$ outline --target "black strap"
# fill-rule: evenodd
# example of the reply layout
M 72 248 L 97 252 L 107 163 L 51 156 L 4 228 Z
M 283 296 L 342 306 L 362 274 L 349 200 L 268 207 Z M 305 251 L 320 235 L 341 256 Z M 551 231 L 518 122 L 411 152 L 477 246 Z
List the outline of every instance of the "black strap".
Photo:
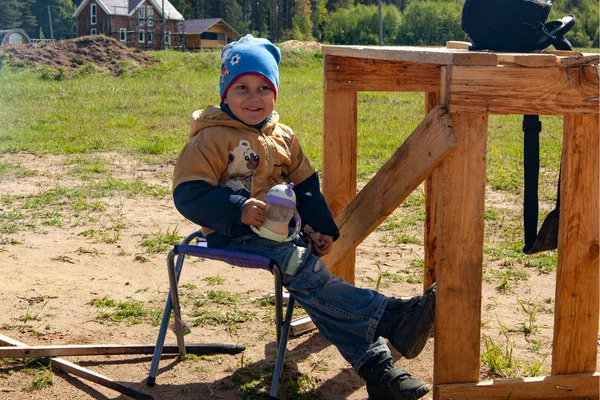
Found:
M 523 120 L 524 142 L 524 238 L 525 244 L 522 252 L 528 254 L 532 254 L 544 251 L 553 250 L 557 248 L 558 240 L 560 197 L 560 173 L 559 171 L 558 189 L 555 209 L 550 212 L 546 217 L 539 231 L 537 231 L 538 207 L 539 154 L 539 136 L 542 125 L 538 115 L 525 115 Z
M 538 115 L 525 115 L 523 120 L 524 144 L 524 237 L 525 245 L 523 249 L 523 253 L 528 253 L 532 248 L 537 236 L 538 198 L 539 158 L 539 135 L 541 131 L 542 125 Z

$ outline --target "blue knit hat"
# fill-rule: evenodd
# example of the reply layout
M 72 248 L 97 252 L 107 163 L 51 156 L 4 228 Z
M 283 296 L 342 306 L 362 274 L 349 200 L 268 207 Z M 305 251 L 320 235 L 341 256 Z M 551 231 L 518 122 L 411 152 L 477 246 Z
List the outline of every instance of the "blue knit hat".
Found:
M 266 81 L 274 92 L 276 99 L 279 82 L 279 76 L 278 65 L 280 61 L 281 55 L 279 48 L 272 44 L 269 40 L 261 38 L 255 38 L 250 34 L 248 34 L 237 41 L 227 44 L 222 51 L 221 56 L 220 94 L 222 102 L 228 90 L 235 80 L 243 75 L 251 74 L 260 76 Z

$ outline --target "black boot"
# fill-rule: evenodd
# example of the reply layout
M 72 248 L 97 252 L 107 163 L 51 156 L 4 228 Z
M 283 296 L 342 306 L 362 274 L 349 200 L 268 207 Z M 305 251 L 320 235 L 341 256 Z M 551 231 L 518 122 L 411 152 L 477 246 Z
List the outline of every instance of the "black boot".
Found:
M 382 317 L 377 327 L 375 335 L 388 339 L 394 348 L 407 359 L 411 359 L 420 354 L 424 347 L 432 329 L 434 321 L 435 309 L 435 291 L 436 285 L 435 283 L 421 296 L 417 296 L 407 300 L 395 299 L 390 300 Z
M 367 361 L 360 369 L 358 374 L 366 380 L 366 388 L 369 396 L 369 400 L 416 400 L 422 397 L 431 390 L 425 382 L 414 378 L 407 372 L 395 366 L 391 357 L 385 353 L 381 353 Z

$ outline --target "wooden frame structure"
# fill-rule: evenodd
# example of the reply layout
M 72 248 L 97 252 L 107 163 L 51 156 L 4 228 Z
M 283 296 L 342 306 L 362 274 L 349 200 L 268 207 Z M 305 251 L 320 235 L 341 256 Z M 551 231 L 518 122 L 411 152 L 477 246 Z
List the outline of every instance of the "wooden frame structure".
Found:
M 335 274 L 354 284 L 355 249 L 421 182 L 426 181 L 425 262 L 425 286 L 438 281 L 434 360 L 434 399 L 599 399 L 600 375 L 596 370 L 599 311 L 599 81 L 599 55 L 570 52 L 549 52 L 533 54 L 470 52 L 460 43 L 450 43 L 447 48 L 324 46 L 323 192 L 340 228 L 340 238 L 324 261 Z M 483 257 L 486 145 L 489 114 L 535 114 L 564 116 L 561 188 L 561 204 L 555 308 L 555 317 L 551 377 L 479 383 L 482 270 Z M 407 91 L 425 92 L 427 116 L 406 141 L 363 189 L 356 193 L 358 91 Z

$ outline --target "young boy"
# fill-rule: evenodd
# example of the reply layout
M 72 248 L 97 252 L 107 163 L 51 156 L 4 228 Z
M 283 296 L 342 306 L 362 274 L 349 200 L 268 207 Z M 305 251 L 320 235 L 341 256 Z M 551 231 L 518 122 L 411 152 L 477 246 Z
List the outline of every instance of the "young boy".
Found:
M 269 41 L 248 35 L 226 46 L 221 54 L 220 106 L 194 112 L 188 142 L 178 157 L 174 174 L 173 193 L 175 205 L 182 215 L 201 226 L 209 246 L 264 255 L 274 260 L 282 273 L 284 286 L 309 315 L 319 330 L 365 380 L 370 399 L 418 399 L 429 391 L 428 385 L 395 366 L 384 337 L 406 358 L 414 358 L 421 352 L 432 329 L 435 303 L 435 285 L 428 289 L 424 295 L 405 300 L 390 298 L 370 289 L 357 288 L 331 275 L 319 257 L 328 253 L 340 234 L 320 190 L 318 175 L 304 154 L 292 130 L 278 121 L 278 114 L 273 111 L 278 94 L 280 50 Z M 265 196 L 273 185 L 291 182 L 297 199 L 297 209 L 304 225 L 309 225 L 321 240 L 307 244 L 299 237 L 292 241 L 282 243 L 258 237 L 249 226 L 261 226 L 264 220 Z

